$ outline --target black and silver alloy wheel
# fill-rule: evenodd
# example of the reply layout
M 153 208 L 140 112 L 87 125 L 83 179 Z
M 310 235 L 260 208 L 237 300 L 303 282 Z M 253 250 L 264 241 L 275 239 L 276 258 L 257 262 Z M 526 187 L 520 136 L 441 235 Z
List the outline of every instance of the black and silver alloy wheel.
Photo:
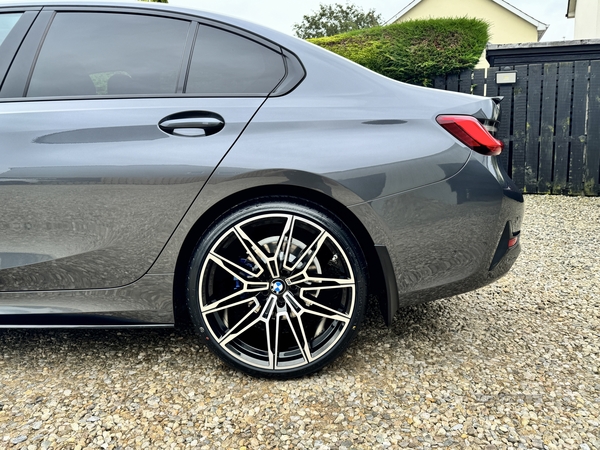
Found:
M 284 201 L 264 201 L 245 205 L 219 219 L 200 240 L 190 264 L 188 301 L 193 322 L 213 352 L 227 363 L 252 375 L 286 378 L 304 375 L 318 370 L 336 358 L 348 345 L 363 318 L 366 301 L 366 281 L 363 256 L 353 236 L 340 220 L 315 205 L 288 200 Z

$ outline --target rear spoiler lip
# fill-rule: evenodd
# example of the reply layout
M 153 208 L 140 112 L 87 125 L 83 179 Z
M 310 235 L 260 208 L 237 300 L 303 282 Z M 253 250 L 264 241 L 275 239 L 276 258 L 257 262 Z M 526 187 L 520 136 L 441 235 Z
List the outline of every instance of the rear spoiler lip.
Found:
M 491 97 L 492 102 L 493 100 L 494 106 L 494 111 L 493 111 L 491 120 L 496 123 L 500 122 L 500 117 L 501 109 L 500 104 L 504 98 L 503 96 L 497 96 L 495 97 Z

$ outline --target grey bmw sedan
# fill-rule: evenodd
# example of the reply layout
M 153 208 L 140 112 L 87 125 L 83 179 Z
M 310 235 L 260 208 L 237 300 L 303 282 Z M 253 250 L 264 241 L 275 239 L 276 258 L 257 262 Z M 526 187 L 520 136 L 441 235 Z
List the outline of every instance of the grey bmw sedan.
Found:
M 0 9 L 0 327 L 115 327 L 192 325 L 204 343 L 227 364 L 254 376 L 288 378 L 316 372 L 342 353 L 359 330 L 369 296 L 377 297 L 384 321 L 389 324 L 400 307 L 474 290 L 506 274 L 518 255 L 524 197 L 496 161 L 503 144 L 493 136 L 499 116 L 499 100 L 440 91 L 395 82 L 299 39 L 237 19 L 156 4 L 55 2 L 6 5 Z

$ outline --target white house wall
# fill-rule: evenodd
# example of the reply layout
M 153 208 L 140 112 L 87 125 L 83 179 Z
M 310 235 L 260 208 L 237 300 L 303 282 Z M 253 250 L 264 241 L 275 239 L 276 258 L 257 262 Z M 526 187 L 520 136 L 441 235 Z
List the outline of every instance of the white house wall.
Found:
M 577 0 L 575 15 L 575 24 L 574 39 L 589 39 L 600 38 L 600 0 Z

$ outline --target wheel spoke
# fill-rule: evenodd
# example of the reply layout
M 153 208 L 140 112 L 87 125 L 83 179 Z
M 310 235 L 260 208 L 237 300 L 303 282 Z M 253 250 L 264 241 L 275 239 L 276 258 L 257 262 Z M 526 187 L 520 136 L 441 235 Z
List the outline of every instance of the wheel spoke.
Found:
M 301 315 L 297 315 L 296 320 L 298 321 L 300 330 L 302 334 L 302 337 L 304 341 L 303 353 L 305 358 L 308 362 L 312 362 L 314 359 L 312 356 L 312 354 L 309 346 L 309 342 L 306 336 L 306 333 L 303 321 Z M 301 345 L 297 338 L 296 338 L 299 346 L 302 349 Z
M 284 259 L 284 267 L 291 272 L 295 271 L 307 255 L 312 251 L 311 257 L 304 266 L 309 267 L 318 253 L 318 252 L 325 241 L 326 236 L 324 230 L 320 229 L 319 235 L 315 238 L 311 244 L 305 247 L 292 266 L 287 266 L 287 259 Z
M 311 314 L 317 316 L 339 321 L 346 323 L 350 322 L 350 315 L 337 311 L 324 305 L 314 298 L 308 298 L 304 296 L 304 290 L 301 290 L 300 297 L 305 303 L 307 307 L 302 307 L 300 304 L 303 313 Z M 328 312 L 329 314 L 318 312 L 310 308 L 313 306 L 324 310 Z
M 293 230 L 293 224 L 296 219 L 292 216 L 286 216 L 286 222 L 284 226 L 284 229 L 278 239 L 272 256 L 268 256 L 257 246 L 259 252 L 261 257 L 267 265 L 271 277 L 276 278 L 280 278 L 280 267 L 279 256 L 282 251 L 282 247 L 286 245 L 286 252 L 289 252 L 290 243 L 292 238 Z M 250 238 L 244 234 L 245 238 Z M 284 256 L 284 261 L 285 259 L 287 256 Z M 240 230 L 240 232 L 244 232 Z
M 295 327 L 293 326 L 292 319 L 288 312 L 286 310 L 282 315 L 287 320 L 295 340 L 298 346 L 298 348 L 301 352 L 305 361 L 307 362 L 311 362 L 312 358 L 311 358 L 306 339 L 302 321 L 300 316 L 296 316 L 295 320 L 298 322 L 299 326 L 302 331 L 302 335 L 304 340 L 304 343 L 301 342 L 296 331 Z
M 355 282 L 353 278 L 348 279 L 328 278 L 314 277 L 307 275 L 306 271 L 307 269 L 286 279 L 286 282 L 291 286 L 303 283 L 308 283 L 317 284 L 311 289 L 325 289 L 344 288 L 349 286 L 353 286 Z
M 277 296 L 273 294 L 271 294 L 265 304 L 261 313 L 261 320 L 265 322 L 266 323 L 268 323 L 271 318 L 274 309 L 276 305 L 277 300 Z
M 248 312 L 237 324 L 230 328 L 222 338 L 218 342 L 222 345 L 226 345 L 233 340 L 261 321 L 265 321 L 264 316 L 269 318 L 272 313 L 274 302 L 267 301 L 261 311 L 257 301 L 257 307 Z M 247 319 L 260 311 L 260 314 L 255 319 L 251 321 L 245 326 L 242 326 Z
M 227 298 L 223 299 L 218 302 L 213 303 L 204 308 L 204 312 L 208 314 L 209 313 L 213 314 L 221 311 L 241 305 L 245 304 L 249 304 L 253 302 L 259 307 L 258 301 L 256 297 L 240 300 L 236 302 L 223 305 L 227 300 L 232 300 L 232 295 Z
M 274 253 L 273 257 L 270 259 L 269 263 L 274 265 L 275 277 L 280 277 L 279 262 L 279 256 L 282 251 L 282 247 L 286 246 L 284 251 L 282 267 L 285 267 L 287 261 L 289 257 L 289 254 L 292 241 L 293 232 L 295 221 L 295 217 L 290 216 L 286 218 L 286 222 L 282 233 L 278 240 Z
M 233 230 L 237 237 L 244 247 L 247 253 L 255 262 L 261 269 L 261 275 L 264 270 L 263 264 L 267 264 L 268 258 L 256 243 L 242 230 L 240 226 L 236 226 Z
M 231 261 L 224 257 L 213 252 L 211 252 L 207 258 L 212 261 L 228 272 L 233 276 L 239 280 L 240 274 L 238 273 L 242 272 L 246 274 L 251 277 L 256 278 L 264 271 L 261 267 L 261 271 L 258 273 L 254 273 Z M 237 273 L 235 270 L 239 271 Z
M 259 319 L 265 323 L 265 329 L 267 349 L 267 353 L 269 361 L 269 368 L 275 369 L 276 365 L 276 355 L 277 349 L 273 350 L 271 343 L 271 318 L 275 309 L 277 300 L 277 295 L 271 294 L 268 299 L 266 304 L 261 313 L 261 319 Z M 277 329 L 275 335 L 275 339 L 277 339 Z
M 267 282 L 259 283 L 248 283 L 242 280 L 238 280 L 243 284 L 243 288 L 219 300 L 214 301 L 207 305 L 204 305 L 203 310 L 205 312 L 212 312 L 216 309 L 222 308 L 223 304 L 243 294 L 248 293 L 252 293 L 264 291 L 269 288 L 269 284 Z M 253 299 L 246 299 L 240 302 L 251 301 Z M 225 307 L 231 307 L 236 305 L 229 305 Z
M 261 319 L 265 324 L 265 332 L 266 336 L 267 352 L 269 363 L 269 368 L 274 369 L 275 367 L 275 361 L 276 357 L 271 344 L 271 330 L 270 319 L 274 308 L 276 303 L 276 297 L 272 294 L 267 303 L 270 307 Z
M 246 323 L 247 319 L 257 312 L 255 309 L 251 310 L 239 321 L 233 327 L 229 328 L 225 335 L 221 337 L 217 342 L 222 345 L 226 345 L 234 339 L 246 331 L 250 328 L 255 325 L 260 321 L 260 316 L 251 321 L 245 326 L 242 324 Z
M 333 313 L 329 314 L 321 313 L 310 309 L 306 309 L 305 308 L 304 313 L 333 320 L 342 322 L 346 324 L 350 322 L 348 321 L 350 320 L 348 316 L 338 312 L 339 313 Z M 321 305 L 318 306 L 331 311 L 329 308 L 324 307 Z
M 301 343 L 292 324 L 292 318 L 290 314 L 287 316 L 295 338 L 299 348 L 302 352 L 305 360 L 309 362 L 313 361 L 312 354 L 309 346 L 309 342 L 306 336 L 306 332 L 302 317 L 302 316 L 306 311 L 288 291 L 284 296 L 288 307 L 294 312 L 296 322 L 297 321 L 302 335 L 303 343 Z
M 279 348 L 280 326 L 280 316 L 278 311 L 275 316 L 275 334 L 274 338 L 275 342 L 274 341 L 273 364 L 272 369 L 276 369 L 278 364 Z
M 293 336 L 305 362 L 311 362 L 310 351 L 307 352 L 307 345 L 301 343 L 297 333 L 292 323 L 292 320 L 285 306 L 281 307 L 277 305 L 277 311 L 275 319 L 275 348 L 273 365 L 272 369 L 277 369 L 279 358 L 279 339 L 281 335 L 281 322 L 286 319 Z

